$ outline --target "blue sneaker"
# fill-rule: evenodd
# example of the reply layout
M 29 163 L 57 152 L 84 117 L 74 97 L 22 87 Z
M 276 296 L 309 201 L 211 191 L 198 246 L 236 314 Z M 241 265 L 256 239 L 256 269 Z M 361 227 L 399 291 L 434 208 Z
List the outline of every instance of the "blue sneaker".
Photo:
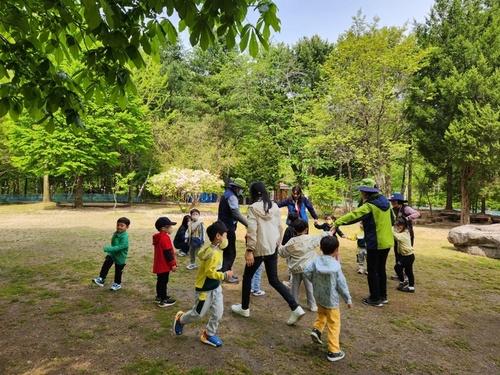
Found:
M 219 337 L 215 335 L 211 336 L 208 335 L 206 331 L 203 331 L 203 332 L 200 338 L 200 341 L 205 344 L 215 347 L 219 347 L 222 346 L 223 342 L 222 341 Z
M 179 336 L 183 334 L 183 324 L 181 324 L 180 320 L 182 316 L 185 313 L 182 311 L 178 311 L 175 316 L 173 328 L 175 335 Z

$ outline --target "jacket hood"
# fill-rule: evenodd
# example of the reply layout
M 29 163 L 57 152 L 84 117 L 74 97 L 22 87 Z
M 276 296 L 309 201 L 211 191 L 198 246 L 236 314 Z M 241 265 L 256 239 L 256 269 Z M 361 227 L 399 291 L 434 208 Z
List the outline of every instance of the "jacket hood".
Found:
M 329 255 L 323 255 L 316 258 L 316 268 L 319 274 L 320 273 L 324 273 L 322 274 L 337 272 L 341 270 L 340 264 L 336 259 Z
M 367 203 L 371 203 L 372 204 L 383 211 L 387 211 L 390 207 L 391 206 L 388 199 L 384 196 L 382 194 L 378 194 L 374 199 L 368 201 Z
M 199 250 L 198 255 L 197 255 L 199 259 L 204 261 L 212 257 L 213 256 L 213 252 L 217 249 L 209 245 Z
M 159 232 L 153 235 L 153 245 L 155 245 L 159 244 L 160 241 L 162 236 L 166 236 L 167 234 L 163 232 Z
M 273 202 L 271 207 L 267 213 L 264 209 L 264 205 L 262 201 L 258 201 L 254 203 L 250 206 L 253 208 L 255 215 L 264 220 L 271 220 L 276 210 L 279 210 L 278 206 Z

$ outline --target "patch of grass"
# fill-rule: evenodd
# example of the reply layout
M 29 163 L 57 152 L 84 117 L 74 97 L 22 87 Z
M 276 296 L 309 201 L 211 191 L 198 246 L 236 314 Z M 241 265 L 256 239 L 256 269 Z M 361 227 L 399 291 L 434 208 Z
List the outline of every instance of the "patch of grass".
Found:
M 52 316 L 66 313 L 67 312 L 70 310 L 68 305 L 67 303 L 63 301 L 59 301 L 54 304 L 47 309 L 47 314 L 50 316 Z
M 75 303 L 76 311 L 77 312 L 81 314 L 88 315 L 90 315 L 99 314 L 110 311 L 112 307 L 108 304 L 99 304 L 98 302 L 85 299 L 82 299 Z
M 236 338 L 234 341 L 238 346 L 247 349 L 252 349 L 256 347 L 257 347 L 258 343 L 257 342 L 254 338 L 246 336 L 245 338 Z
M 466 351 L 472 351 L 472 349 L 470 345 L 466 339 L 465 338 L 455 337 L 447 337 L 442 340 L 443 344 L 451 348 Z
M 83 331 L 78 331 L 71 333 L 70 334 L 71 337 L 76 338 L 82 340 L 90 340 L 94 339 L 95 335 L 94 332 L 93 332 L 89 330 L 81 330 Z
M 235 357 L 234 356 L 231 360 L 227 361 L 227 363 L 234 371 L 231 372 L 234 374 L 251 374 L 253 373 L 251 369 L 246 365 L 244 361 L 239 358 Z
M 58 298 L 60 297 L 60 293 L 58 292 L 46 289 L 43 289 L 38 291 L 36 296 L 41 299 L 45 299 Z
M 29 288 L 26 284 L 22 283 L 10 283 L 0 288 L 0 298 L 10 299 L 18 297 L 24 296 L 33 292 L 32 288 Z
M 399 318 L 393 319 L 388 320 L 392 325 L 401 329 L 410 329 L 410 330 L 427 334 L 433 334 L 433 328 L 429 325 L 417 320 L 407 315 Z
M 177 368 L 168 363 L 166 360 L 138 360 L 138 361 L 131 363 L 127 365 L 122 369 L 124 374 L 137 375 L 137 374 L 146 375 L 173 375 L 182 374 L 182 372 Z

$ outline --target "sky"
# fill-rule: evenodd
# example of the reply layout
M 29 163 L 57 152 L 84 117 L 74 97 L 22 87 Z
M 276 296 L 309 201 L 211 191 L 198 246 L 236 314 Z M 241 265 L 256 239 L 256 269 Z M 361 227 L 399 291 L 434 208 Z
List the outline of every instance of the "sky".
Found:
M 368 20 L 372 20 L 375 15 L 380 18 L 379 25 L 384 26 L 403 26 L 407 21 L 410 29 L 414 21 L 423 22 L 428 14 L 435 0 L 349 0 L 345 1 L 339 0 L 274 0 L 279 9 L 278 13 L 281 20 L 281 32 L 272 34 L 272 41 L 292 44 L 302 37 L 317 34 L 324 39 L 335 42 L 340 34 L 349 28 L 352 23 L 352 18 L 360 8 Z

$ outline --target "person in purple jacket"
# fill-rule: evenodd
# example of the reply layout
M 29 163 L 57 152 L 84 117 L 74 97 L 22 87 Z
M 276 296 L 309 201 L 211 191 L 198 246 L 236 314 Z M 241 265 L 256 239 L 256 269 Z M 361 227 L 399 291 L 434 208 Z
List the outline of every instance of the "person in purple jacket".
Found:
M 300 186 L 294 186 L 292 189 L 292 197 L 288 198 L 277 203 L 279 207 L 287 207 L 289 215 L 294 213 L 298 215 L 299 218 L 307 222 L 308 222 L 307 210 L 311 215 L 315 224 L 318 224 L 318 216 L 313 206 L 309 200 L 303 195 L 302 190 Z M 287 225 L 290 226 L 291 222 L 287 221 Z
M 409 206 L 403 194 L 398 192 L 394 192 L 389 199 L 393 210 L 395 221 L 401 218 L 405 219 L 407 223 L 407 228 L 409 232 L 412 248 L 414 244 L 414 233 L 413 226 L 414 220 L 421 216 L 420 212 L 416 210 Z M 395 258 L 395 262 L 397 262 L 399 255 L 397 248 L 397 241 L 395 241 L 394 246 Z M 394 276 L 390 278 L 394 280 Z

